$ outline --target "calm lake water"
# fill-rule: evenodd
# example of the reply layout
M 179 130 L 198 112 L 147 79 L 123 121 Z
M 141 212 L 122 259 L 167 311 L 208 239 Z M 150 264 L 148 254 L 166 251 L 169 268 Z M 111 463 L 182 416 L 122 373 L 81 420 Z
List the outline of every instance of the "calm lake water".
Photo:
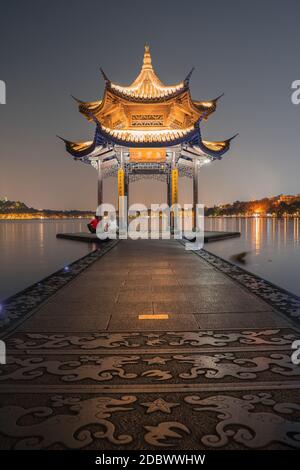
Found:
M 75 260 L 89 253 L 94 248 L 90 244 L 56 239 L 56 233 L 60 232 L 79 231 L 86 230 L 86 225 L 87 221 L 85 219 L 69 220 L 13 221 L 0 221 L 0 301 L 15 293 L 29 286 L 70 263 Z
M 300 296 L 300 248 L 299 235 L 300 219 L 294 219 L 250 218 L 216 218 L 212 219 L 206 218 L 206 230 L 237 231 L 241 232 L 241 237 L 207 244 L 205 249 L 219 256 L 232 262 L 231 256 L 247 250 L 248 254 L 245 259 L 246 264 L 242 264 L 234 263 Z
M 83 219 L 56 221 L 52 220 L 30 221 L 0 221 L 0 301 L 28 286 L 90 252 L 94 247 L 88 244 L 72 241 L 56 239 L 56 232 L 85 231 L 87 221 Z M 231 256 L 242 251 L 247 251 L 246 264 L 241 266 L 300 296 L 300 266 L 299 219 L 284 220 L 263 218 L 240 219 L 216 218 L 206 220 L 206 230 L 237 231 L 242 233 L 242 237 L 212 243 L 205 245 L 207 250 L 231 261 Z

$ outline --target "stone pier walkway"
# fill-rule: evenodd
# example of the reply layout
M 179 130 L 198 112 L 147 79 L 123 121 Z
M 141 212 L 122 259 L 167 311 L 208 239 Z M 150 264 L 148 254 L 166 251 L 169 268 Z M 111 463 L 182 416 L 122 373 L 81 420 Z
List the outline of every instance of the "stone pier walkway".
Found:
M 287 449 L 300 448 L 300 366 L 291 364 L 292 342 L 300 337 L 297 322 L 273 306 L 279 302 L 276 292 L 271 293 L 246 273 L 222 269 L 221 262 L 208 255 L 204 256 L 188 251 L 177 241 L 121 241 L 32 311 L 11 325 L 4 337 L 8 350 L 6 366 L 0 364 L 0 449 L 7 449 L 198 449 Z M 289 301 L 288 296 L 280 301 L 285 307 Z

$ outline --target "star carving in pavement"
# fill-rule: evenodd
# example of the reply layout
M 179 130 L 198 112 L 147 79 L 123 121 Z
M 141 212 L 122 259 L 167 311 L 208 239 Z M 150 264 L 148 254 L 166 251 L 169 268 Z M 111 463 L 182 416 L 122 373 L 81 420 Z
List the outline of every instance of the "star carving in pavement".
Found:
M 167 361 L 170 361 L 170 359 L 168 359 L 157 356 L 157 357 L 150 358 L 148 359 L 144 359 L 143 361 L 148 363 L 148 365 L 149 365 L 156 364 L 154 365 L 166 364 Z
M 146 414 L 152 413 L 158 411 L 169 414 L 171 413 L 173 407 L 179 406 L 179 403 L 174 403 L 168 402 L 161 398 L 159 398 L 153 401 L 154 402 L 141 403 L 141 405 L 147 407 Z

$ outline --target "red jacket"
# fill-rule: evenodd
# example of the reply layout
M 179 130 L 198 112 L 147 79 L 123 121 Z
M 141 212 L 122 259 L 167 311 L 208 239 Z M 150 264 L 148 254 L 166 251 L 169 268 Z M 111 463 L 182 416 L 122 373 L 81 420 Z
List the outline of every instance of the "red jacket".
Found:
M 95 231 L 97 227 L 97 226 L 99 222 L 100 221 L 95 218 L 93 218 L 90 222 L 90 224 Z

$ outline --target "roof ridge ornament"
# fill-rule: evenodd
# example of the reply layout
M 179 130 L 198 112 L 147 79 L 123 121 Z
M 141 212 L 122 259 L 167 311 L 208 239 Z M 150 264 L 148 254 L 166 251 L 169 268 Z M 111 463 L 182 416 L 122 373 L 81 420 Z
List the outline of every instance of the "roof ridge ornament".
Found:
M 239 136 L 239 133 L 235 133 L 237 134 L 235 134 L 230 138 L 226 140 L 229 142 L 230 142 L 238 136 Z
M 102 68 L 100 66 L 100 70 L 104 80 L 107 85 L 108 85 L 112 82 L 111 81 L 107 76 Z
M 84 105 L 85 103 L 85 102 L 77 98 L 72 94 L 71 95 L 70 94 L 71 98 L 79 104 L 80 104 Z
M 195 67 L 192 67 L 192 68 L 184 80 L 184 84 L 186 87 L 189 86 L 190 79 L 195 69 Z
M 56 137 L 61 140 L 65 143 L 68 143 L 71 142 L 66 139 L 62 137 L 57 134 L 56 133 Z
M 144 52 L 143 61 L 142 70 L 153 70 L 152 61 L 150 52 L 150 48 L 148 44 L 145 44 L 144 48 Z
M 219 99 L 223 97 L 225 93 L 224 92 L 222 93 L 214 99 L 212 101 L 216 103 Z

